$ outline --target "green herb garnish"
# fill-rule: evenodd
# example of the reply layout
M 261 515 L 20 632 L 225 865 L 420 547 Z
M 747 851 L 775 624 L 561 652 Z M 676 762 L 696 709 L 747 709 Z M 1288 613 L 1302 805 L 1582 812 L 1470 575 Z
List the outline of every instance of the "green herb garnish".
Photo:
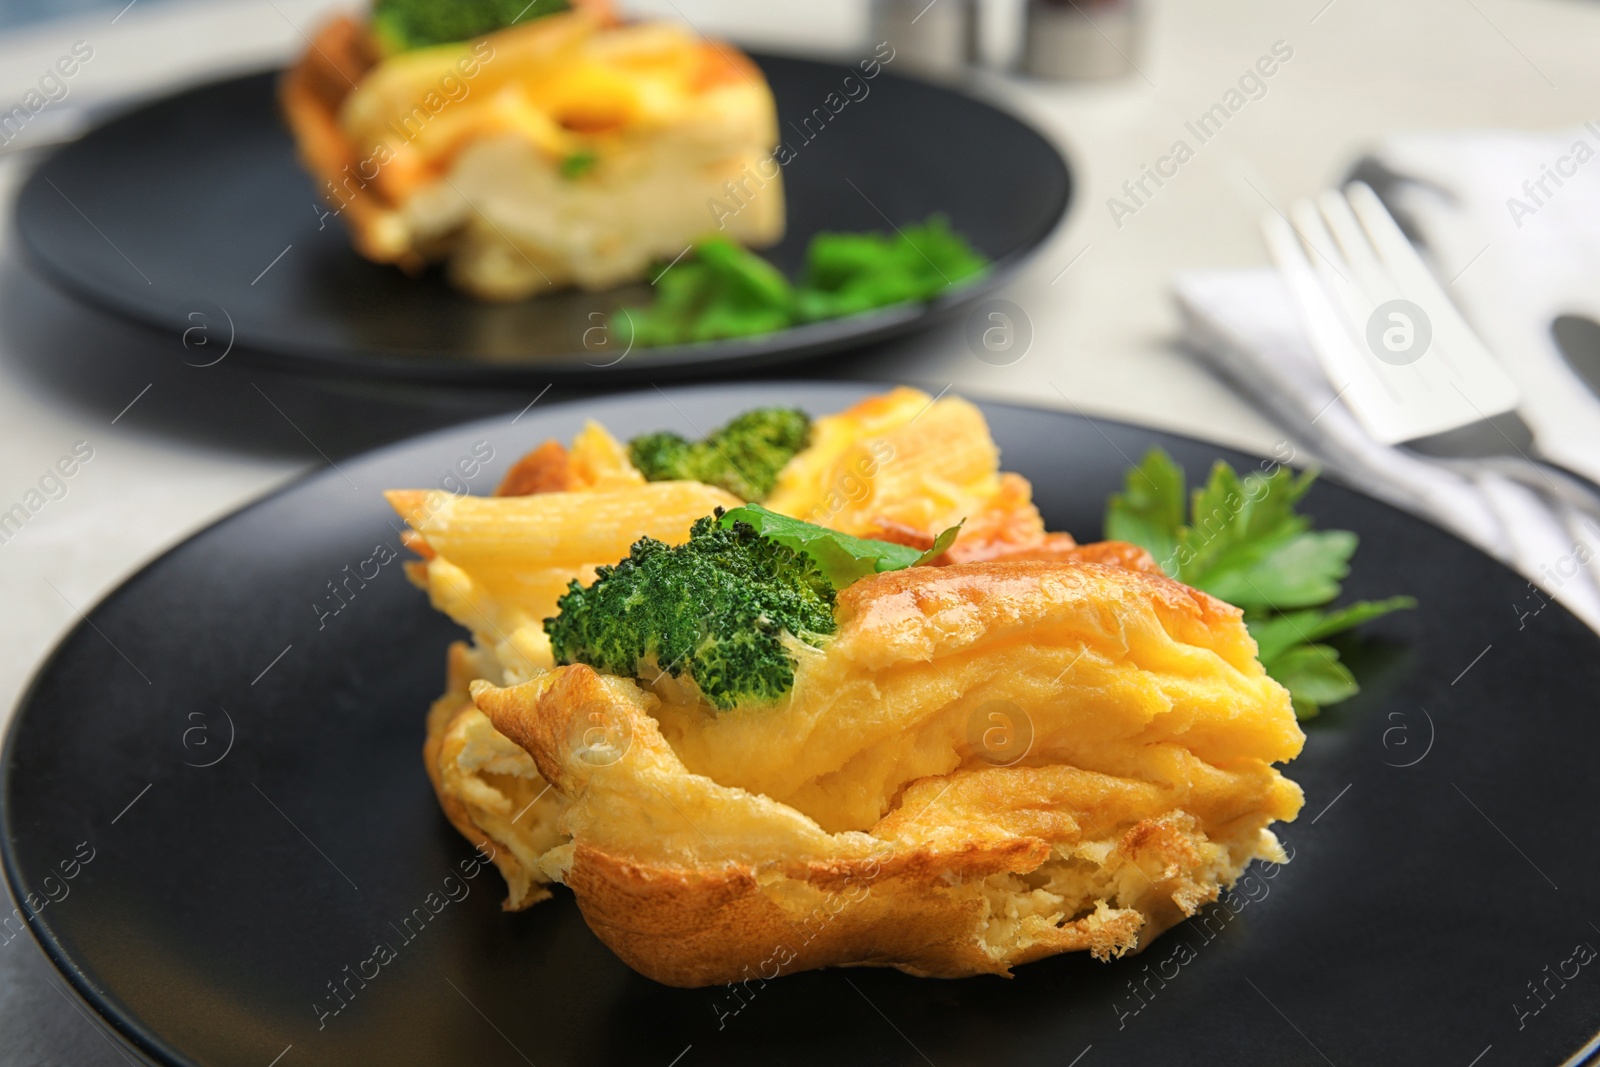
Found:
M 470 40 L 510 26 L 569 10 L 568 0 L 412 0 L 374 0 L 371 23 L 373 32 L 387 54 L 442 44 Z
M 564 158 L 559 167 L 559 171 L 562 177 L 568 180 L 577 180 L 594 168 L 599 160 L 597 154 L 589 150 L 579 150 Z
M 718 235 L 695 244 L 692 254 L 665 268 L 656 276 L 657 301 L 648 308 L 629 309 L 633 341 L 644 346 L 680 344 L 763 334 L 798 325 L 909 302 L 932 300 L 945 290 L 985 273 L 990 262 L 950 228 L 941 215 L 922 224 L 905 227 L 891 235 L 819 233 L 810 244 L 800 285 L 794 285 L 768 261 Z
M 1390 612 L 1415 607 L 1415 599 L 1404 596 L 1326 609 L 1340 594 L 1358 538 L 1343 530 L 1316 531 L 1294 508 L 1313 483 L 1315 474 L 1296 476 L 1285 468 L 1241 477 L 1224 462 L 1217 461 L 1205 486 L 1193 490 L 1185 523 L 1185 476 L 1163 450 L 1153 448 L 1127 476 L 1124 491 L 1110 497 L 1105 520 L 1105 536 L 1148 548 L 1169 576 L 1242 608 L 1265 670 L 1289 690 L 1299 718 L 1314 717 L 1322 706 L 1348 699 L 1360 688 L 1334 648 L 1320 641 Z
M 936 215 L 921 225 L 901 228 L 893 234 L 821 233 L 811 241 L 801 286 L 796 294 L 800 321 L 818 321 L 912 301 L 930 301 L 945 290 L 984 273 L 990 262 L 950 228 L 944 216 Z
M 872 574 L 903 569 L 927 563 L 945 552 L 959 536 L 961 523 L 938 534 L 931 548 L 924 550 L 893 543 L 857 537 L 776 513 L 754 503 L 726 511 L 718 521 L 722 527 L 731 527 L 737 523 L 747 523 L 763 536 L 813 560 L 836 590 L 841 590 L 858 580 Z

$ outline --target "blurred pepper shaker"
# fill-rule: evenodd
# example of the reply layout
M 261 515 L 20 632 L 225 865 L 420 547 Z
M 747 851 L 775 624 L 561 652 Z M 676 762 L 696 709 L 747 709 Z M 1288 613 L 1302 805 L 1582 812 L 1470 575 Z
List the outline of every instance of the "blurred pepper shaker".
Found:
M 940 77 L 951 77 L 961 75 L 976 61 L 978 50 L 977 0 L 872 0 L 871 25 L 874 42 L 886 42 L 895 49 L 895 63 L 916 73 Z
M 1133 71 L 1142 41 L 1140 0 L 1028 0 L 1022 60 L 1023 71 L 1037 77 L 1060 80 L 1111 79 Z

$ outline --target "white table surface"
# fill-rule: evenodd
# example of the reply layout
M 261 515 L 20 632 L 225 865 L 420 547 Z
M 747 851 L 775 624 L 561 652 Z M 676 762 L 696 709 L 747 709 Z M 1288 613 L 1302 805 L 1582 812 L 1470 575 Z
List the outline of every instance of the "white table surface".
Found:
M 1564 0 L 1154 0 L 1140 72 L 1116 83 L 1066 86 L 983 73 L 979 89 L 1007 101 L 1060 141 L 1080 182 L 1071 220 L 1003 296 L 1024 308 L 1034 327 L 1033 348 L 1017 364 L 999 368 L 976 360 L 957 329 L 830 364 L 827 373 L 909 382 L 1136 421 L 1258 451 L 1295 436 L 1295 427 L 1275 427 L 1181 353 L 1166 287 L 1177 269 L 1263 264 L 1255 223 L 1262 210 L 1329 185 L 1372 141 L 1394 130 L 1482 127 L 1557 128 L 1598 117 L 1600 5 Z M 137 567 L 216 518 L 325 461 L 286 416 L 333 459 L 434 426 L 524 405 L 532 394 L 432 396 L 314 387 L 229 362 L 203 371 L 185 365 L 179 338 L 144 334 L 71 303 L 29 272 L 9 231 L 11 196 L 28 159 L 10 156 L 0 167 L 0 502 L 8 506 L 78 440 L 91 442 L 95 458 L 0 553 L 0 720 L 4 721 L 37 665 L 78 616 Z M 0 37 L 0 102 L 7 110 L 74 41 L 89 41 L 96 54 L 73 81 L 69 103 L 148 93 L 234 69 L 266 66 L 292 54 L 329 5 L 315 0 L 208 2 L 139 0 L 112 21 L 116 9 Z M 0 1065 L 131 1063 L 62 991 L 64 986 L 31 941 L 0 945 Z M 865 4 L 859 0 L 643 0 L 632 10 L 688 18 L 700 29 L 775 50 L 840 52 L 866 43 Z M 1182 129 L 1279 40 L 1295 50 L 1260 98 L 1250 103 L 1134 216 L 1114 222 L 1106 199 L 1187 133 Z M 994 3 L 990 51 L 1000 56 L 1015 25 L 1017 0 Z

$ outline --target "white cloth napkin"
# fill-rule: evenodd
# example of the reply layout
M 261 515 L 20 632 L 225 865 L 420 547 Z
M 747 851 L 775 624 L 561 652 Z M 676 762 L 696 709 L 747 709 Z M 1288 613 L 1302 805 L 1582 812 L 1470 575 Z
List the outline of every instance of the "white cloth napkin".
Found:
M 1550 135 L 1483 133 L 1413 135 L 1391 138 L 1362 169 L 1363 174 L 1399 176 L 1379 191 L 1430 252 L 1435 264 L 1458 264 L 1451 296 L 1525 391 L 1545 398 L 1542 424 L 1522 412 L 1544 442 L 1558 436 L 1568 448 L 1600 448 L 1600 403 L 1556 351 L 1549 326 L 1560 312 L 1580 312 L 1600 318 L 1600 128 Z M 1523 459 L 1443 460 L 1375 442 L 1337 398 L 1306 339 L 1290 296 L 1273 270 L 1182 274 L 1174 282 L 1192 350 L 1243 389 L 1339 479 L 1448 529 L 1510 565 L 1592 627 L 1600 631 L 1600 501 L 1578 483 Z M 1505 609 L 1523 619 L 1539 609 L 1543 598 L 1530 587 L 1527 597 Z M 1586 143 L 1593 156 L 1577 163 L 1574 145 Z M 1544 175 L 1560 165 L 1562 186 Z M 1535 210 L 1530 213 L 1507 203 L 1511 197 Z M 1528 180 L 1540 204 L 1521 186 Z

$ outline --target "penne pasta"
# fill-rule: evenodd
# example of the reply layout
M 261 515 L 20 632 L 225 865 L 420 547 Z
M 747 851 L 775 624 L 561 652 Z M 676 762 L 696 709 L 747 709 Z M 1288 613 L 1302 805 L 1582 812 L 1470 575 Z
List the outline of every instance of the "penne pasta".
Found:
M 741 501 L 720 489 L 691 482 L 661 482 L 623 488 L 552 493 L 518 497 L 455 496 L 439 491 L 389 491 L 387 499 L 434 553 L 472 572 L 484 568 L 576 568 L 601 563 L 613 563 L 626 556 L 632 543 L 644 535 L 675 543 L 687 537 L 692 522 L 719 507 L 736 507 Z

